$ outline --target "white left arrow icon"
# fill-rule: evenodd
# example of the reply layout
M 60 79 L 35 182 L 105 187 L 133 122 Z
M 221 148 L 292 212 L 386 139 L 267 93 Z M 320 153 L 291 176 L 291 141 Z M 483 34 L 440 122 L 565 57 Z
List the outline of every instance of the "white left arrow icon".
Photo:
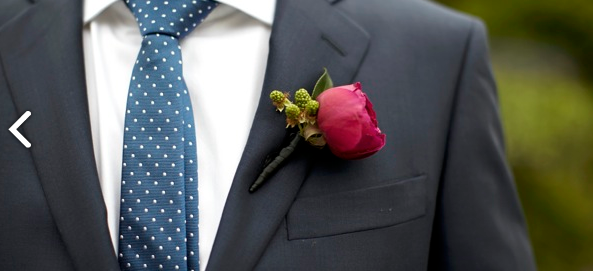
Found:
M 31 115 L 31 111 L 26 111 L 8 130 L 27 148 L 31 148 L 31 143 L 17 130 Z

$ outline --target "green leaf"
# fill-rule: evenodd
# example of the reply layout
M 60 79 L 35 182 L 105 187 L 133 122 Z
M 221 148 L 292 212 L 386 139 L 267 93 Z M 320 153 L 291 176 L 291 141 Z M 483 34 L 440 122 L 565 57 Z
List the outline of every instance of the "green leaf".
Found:
M 314 88 L 312 95 L 312 99 L 316 99 L 318 95 L 319 95 L 324 91 L 328 89 L 333 87 L 333 83 L 329 74 L 326 68 L 324 68 L 324 72 L 318 80 Z

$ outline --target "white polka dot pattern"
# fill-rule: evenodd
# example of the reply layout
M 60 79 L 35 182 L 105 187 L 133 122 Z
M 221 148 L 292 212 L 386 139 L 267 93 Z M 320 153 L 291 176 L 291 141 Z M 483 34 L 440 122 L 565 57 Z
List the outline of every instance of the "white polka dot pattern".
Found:
M 121 192 L 119 258 L 121 270 L 199 270 L 198 248 L 198 194 L 197 161 L 193 115 L 188 91 L 182 76 L 182 61 L 179 40 L 196 27 L 217 4 L 211 1 L 171 0 L 127 0 L 126 4 L 134 14 L 144 38 L 132 75 L 126 109 Z

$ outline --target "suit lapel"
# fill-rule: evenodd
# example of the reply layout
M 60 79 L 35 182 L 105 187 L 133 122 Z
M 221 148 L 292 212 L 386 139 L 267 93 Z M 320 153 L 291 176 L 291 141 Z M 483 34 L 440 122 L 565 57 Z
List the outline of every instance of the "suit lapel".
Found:
M 88 112 L 82 48 L 82 1 L 58 0 L 43 0 L 33 4 L 25 11 L 6 24 L 0 32 L 0 56 L 17 110 L 21 113 L 28 110 L 33 113 L 23 126 L 24 134 L 33 145 L 30 149 L 50 210 L 64 242 L 77 270 L 115 270 L 119 268 L 111 242 L 107 224 L 106 210 L 100 188 L 94 159 Z
M 302 87 L 311 90 L 317 78 L 321 75 L 323 67 L 327 67 L 336 85 L 351 83 L 366 52 L 369 42 L 368 34 L 328 2 L 317 0 L 287 0 L 278 2 L 270 43 L 270 49 L 263 89 L 248 141 L 234 179 L 224 210 L 207 268 L 209 270 L 250 270 L 254 268 L 270 240 L 285 216 L 308 172 L 311 159 L 315 156 L 315 150 L 302 144 L 285 165 L 259 190 L 253 194 L 248 194 L 248 188 L 260 173 L 264 161 L 268 155 L 278 150 L 286 139 L 285 119 L 282 114 L 275 112 L 268 97 L 270 91 L 276 89 L 293 92 Z

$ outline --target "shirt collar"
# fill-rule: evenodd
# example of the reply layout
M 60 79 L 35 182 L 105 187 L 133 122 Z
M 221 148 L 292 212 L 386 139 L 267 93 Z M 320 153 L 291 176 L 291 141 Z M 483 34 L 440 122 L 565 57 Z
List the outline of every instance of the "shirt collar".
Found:
M 235 0 L 217 0 L 221 3 L 235 8 L 269 25 L 272 25 L 274 17 L 276 1 L 274 0 L 259 0 L 255 1 Z M 98 15 L 114 3 L 122 0 L 84 0 L 83 19 L 85 24 L 89 23 L 92 20 Z

